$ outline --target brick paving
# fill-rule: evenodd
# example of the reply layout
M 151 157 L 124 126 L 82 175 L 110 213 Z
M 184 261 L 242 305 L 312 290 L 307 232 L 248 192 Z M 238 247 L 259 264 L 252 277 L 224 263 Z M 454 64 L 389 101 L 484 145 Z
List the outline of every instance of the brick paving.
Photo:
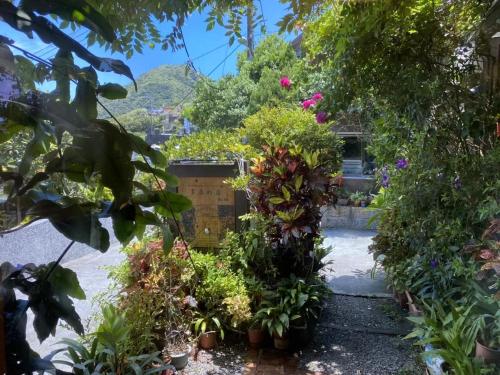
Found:
M 250 349 L 248 352 L 245 366 L 244 375 L 327 375 L 321 372 L 313 372 L 298 368 L 299 360 L 296 356 L 291 355 L 286 352 L 267 348 L 265 349 L 256 350 Z

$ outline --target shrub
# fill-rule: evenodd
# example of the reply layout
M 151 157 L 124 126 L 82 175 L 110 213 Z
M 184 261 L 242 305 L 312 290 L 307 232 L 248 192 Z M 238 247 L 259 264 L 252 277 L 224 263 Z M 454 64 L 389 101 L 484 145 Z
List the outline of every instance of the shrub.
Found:
M 184 137 L 174 137 L 167 141 L 164 146 L 165 153 L 168 160 L 227 160 L 231 161 L 241 157 L 254 155 L 250 147 L 242 144 L 238 136 L 234 131 L 214 129 L 212 130 L 203 130 Z
M 241 136 L 247 138 L 249 144 L 255 148 L 260 150 L 263 146 L 269 143 L 278 143 L 285 147 L 289 148 L 295 145 L 301 146 L 304 151 L 312 152 L 319 151 L 319 162 L 325 169 L 326 173 L 332 173 L 338 170 L 341 164 L 341 150 L 342 141 L 330 128 L 322 124 L 317 124 L 314 115 L 299 108 L 289 108 L 277 107 L 275 108 L 264 108 L 244 121 L 244 125 L 240 131 Z
M 282 146 L 266 146 L 264 150 L 264 155 L 254 160 L 254 165 L 250 168 L 253 175 L 249 185 L 252 203 L 258 213 L 264 216 L 270 223 L 265 233 L 273 252 L 273 263 L 278 269 L 281 276 L 287 277 L 292 273 L 301 276 L 306 276 L 312 273 L 318 260 L 314 256 L 316 240 L 321 235 L 319 226 L 321 217 L 320 207 L 330 201 L 335 201 L 335 196 L 331 179 L 327 176 L 325 168 L 320 164 L 319 153 L 303 151 L 298 147 L 288 149 Z

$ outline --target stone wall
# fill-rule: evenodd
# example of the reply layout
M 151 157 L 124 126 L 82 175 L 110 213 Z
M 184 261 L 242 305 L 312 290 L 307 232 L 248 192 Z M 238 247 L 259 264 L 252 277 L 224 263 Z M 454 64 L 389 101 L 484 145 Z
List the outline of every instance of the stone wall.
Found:
M 369 220 L 380 211 L 376 209 L 348 206 L 336 206 L 338 207 L 329 206 L 321 208 L 323 216 L 321 222 L 321 228 L 334 228 L 357 229 L 362 230 L 366 229 L 375 230 L 377 227 L 377 220 L 375 220 L 369 224 Z

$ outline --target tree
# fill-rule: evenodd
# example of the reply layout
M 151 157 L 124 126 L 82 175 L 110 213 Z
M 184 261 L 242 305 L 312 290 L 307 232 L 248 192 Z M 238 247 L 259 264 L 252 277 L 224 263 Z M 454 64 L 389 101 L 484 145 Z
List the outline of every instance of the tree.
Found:
M 286 102 L 291 104 L 300 102 L 297 96 L 298 81 L 290 91 L 280 87 L 280 79 L 283 75 L 292 74 L 297 70 L 298 62 L 293 49 L 287 42 L 275 35 L 271 35 L 263 40 L 256 48 L 252 60 L 248 59 L 246 53 L 241 53 L 238 57 L 238 68 L 239 74 L 235 76 L 227 76 L 218 81 L 204 80 L 198 84 L 190 111 L 190 120 L 197 125 L 204 129 L 227 128 L 235 128 L 240 126 L 244 118 L 256 112 L 263 106 L 270 106 L 281 105 Z
M 239 126 L 247 115 L 250 96 L 253 91 L 254 83 L 244 76 L 226 76 L 217 81 L 206 79 L 201 80 L 196 88 L 195 97 L 191 106 L 189 116 L 191 121 L 202 129 L 215 129 L 234 128 Z
M 14 41 L 0 35 L 0 54 L 2 61 L 0 69 L 0 141 L 2 145 L 20 135 L 30 133 L 30 139 L 23 148 L 21 160 L 15 155 L 10 165 L 0 165 L 0 184 L 9 197 L 2 207 L 6 212 L 18 208 L 24 219 L 22 227 L 28 223 L 45 218 L 70 241 L 57 262 L 36 266 L 31 264 L 14 266 L 7 262 L 0 265 L 0 294 L 4 307 L 7 337 L 7 374 L 19 374 L 52 368 L 50 362 L 42 360 L 29 348 L 25 333 L 26 312 L 30 307 L 35 316 L 34 327 L 41 342 L 55 331 L 59 319 L 65 320 L 77 333 L 83 333 L 83 328 L 70 297 L 85 298 L 74 274 L 58 264 L 76 240 L 103 252 L 109 248 L 109 232 L 100 224 L 103 218 L 111 218 L 115 235 L 124 245 L 135 237 L 142 237 L 147 226 L 156 226 L 163 234 L 163 247 L 166 252 L 171 248 L 173 237 L 165 218 L 175 218 L 192 204 L 186 197 L 165 190 L 176 185 L 177 179 L 166 172 L 167 161 L 161 153 L 152 149 L 141 138 L 127 133 L 125 129 L 106 120 L 97 119 L 97 106 L 101 98 L 118 99 L 127 96 L 127 90 L 116 84 L 98 82 L 96 70 L 110 71 L 127 76 L 135 83 L 131 70 L 120 60 L 97 57 L 61 31 L 45 15 L 49 13 L 67 21 L 78 21 L 82 26 L 100 34 L 104 40 L 114 44 L 116 38 L 112 27 L 99 12 L 83 1 L 68 3 L 33 1 L 23 1 L 19 7 L 9 1 L 0 1 L 1 20 L 15 29 L 28 35 L 34 33 L 48 43 L 52 43 L 60 50 L 52 61 L 45 61 L 17 47 Z M 51 179 L 59 180 L 61 185 L 99 186 L 110 191 L 112 200 L 88 200 L 69 192 L 61 193 L 48 189 L 44 184 Z M 55 82 L 55 90 L 44 94 L 34 89 L 35 83 L 47 80 Z M 156 182 L 151 190 L 136 179 L 139 174 L 145 174 Z M 29 297 L 28 301 L 18 300 L 13 289 L 17 289 Z M 82 67 L 75 65 L 74 55 L 90 65 Z M 12 50 L 22 51 L 25 56 L 14 56 Z M 70 96 L 70 87 L 75 84 L 75 97 Z M 141 156 L 133 159 L 133 153 Z

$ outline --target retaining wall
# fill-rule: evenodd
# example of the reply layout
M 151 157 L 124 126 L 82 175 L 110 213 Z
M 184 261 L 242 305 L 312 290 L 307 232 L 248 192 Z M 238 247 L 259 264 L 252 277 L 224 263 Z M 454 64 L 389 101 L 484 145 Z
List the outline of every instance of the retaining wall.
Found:
M 367 229 L 374 230 L 377 228 L 377 220 L 375 220 L 369 224 L 370 219 L 377 214 L 379 210 L 375 209 L 349 206 L 330 206 L 322 208 L 322 213 L 321 228 L 339 228 L 363 230 Z

